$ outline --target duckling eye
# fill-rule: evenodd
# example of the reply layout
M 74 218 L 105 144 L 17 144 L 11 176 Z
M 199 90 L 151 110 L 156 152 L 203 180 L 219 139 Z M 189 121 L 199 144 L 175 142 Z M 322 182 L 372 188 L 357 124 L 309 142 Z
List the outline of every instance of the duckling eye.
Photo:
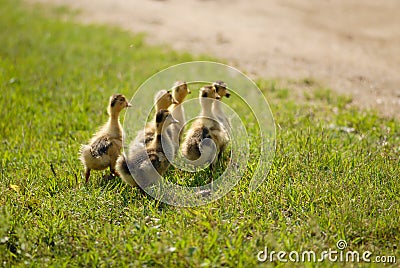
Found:
M 114 107 L 117 100 L 115 97 L 111 102 L 111 107 Z

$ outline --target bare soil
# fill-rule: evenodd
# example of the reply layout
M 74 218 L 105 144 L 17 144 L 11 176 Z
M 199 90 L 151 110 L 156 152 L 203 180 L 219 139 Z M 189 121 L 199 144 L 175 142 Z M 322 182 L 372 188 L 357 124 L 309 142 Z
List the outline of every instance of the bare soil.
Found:
M 175 49 L 188 51 L 194 53 L 204 53 L 221 58 L 236 67 L 247 72 L 252 78 L 263 77 L 296 84 L 306 78 L 315 79 L 319 83 L 340 93 L 348 94 L 353 97 L 353 103 L 362 107 L 377 109 L 382 115 L 400 117 L 400 0 L 375 1 L 371 0 L 187 0 L 26 0 L 32 2 L 41 2 L 57 5 L 64 5 L 81 10 L 78 19 L 84 22 L 104 23 L 121 26 L 134 32 L 147 32 L 147 42 L 151 44 L 167 44 Z

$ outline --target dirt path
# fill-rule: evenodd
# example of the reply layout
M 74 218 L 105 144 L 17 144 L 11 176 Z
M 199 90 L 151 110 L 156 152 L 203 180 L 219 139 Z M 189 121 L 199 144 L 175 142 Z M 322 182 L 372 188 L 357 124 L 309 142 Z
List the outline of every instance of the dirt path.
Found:
M 33 2 L 44 2 L 59 5 L 68 5 L 83 11 L 78 18 L 85 22 L 98 22 L 118 25 L 135 32 L 146 32 L 148 43 L 161 44 L 166 43 L 177 49 L 182 49 L 195 53 L 207 53 L 225 59 L 232 65 L 249 73 L 253 77 L 279 78 L 289 81 L 313 78 L 325 85 L 339 92 L 353 95 L 354 104 L 368 108 L 377 108 L 382 114 L 400 117 L 400 0 L 377 1 L 373 0 L 235 0 L 78 0 L 27 0 Z

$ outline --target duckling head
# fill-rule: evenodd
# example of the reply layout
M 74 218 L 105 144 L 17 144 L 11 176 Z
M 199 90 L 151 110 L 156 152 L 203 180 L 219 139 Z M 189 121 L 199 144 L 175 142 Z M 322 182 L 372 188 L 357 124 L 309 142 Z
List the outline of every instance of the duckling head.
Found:
M 172 92 L 173 97 L 178 103 L 182 103 L 186 96 L 191 93 L 190 89 L 188 87 L 186 82 L 182 81 L 178 81 L 174 83 L 174 84 Z
M 177 123 L 179 123 L 170 113 L 167 109 L 163 109 L 159 111 L 158 111 L 156 115 L 156 127 L 159 135 L 164 127 L 166 129 L 169 125 Z
M 205 98 L 219 99 L 218 100 L 222 97 L 217 93 L 216 87 L 213 85 L 209 86 L 205 86 L 200 89 L 199 93 L 199 97 L 200 99 Z
M 154 101 L 156 108 L 157 111 L 159 111 L 163 109 L 168 109 L 168 107 L 172 104 L 178 104 L 178 103 L 174 98 L 172 95 L 170 90 L 166 91 L 168 90 L 163 89 L 156 93 L 155 98 L 154 96 Z
M 108 108 L 108 112 L 110 115 L 115 114 L 119 114 L 120 111 L 125 108 L 131 107 L 132 105 L 130 104 L 125 96 L 121 94 L 115 94 L 110 97 L 110 99 Z
M 212 84 L 216 89 L 217 93 L 222 97 L 220 98 L 224 97 L 229 98 L 230 96 L 230 92 L 228 91 L 226 83 L 220 80 L 218 80 Z

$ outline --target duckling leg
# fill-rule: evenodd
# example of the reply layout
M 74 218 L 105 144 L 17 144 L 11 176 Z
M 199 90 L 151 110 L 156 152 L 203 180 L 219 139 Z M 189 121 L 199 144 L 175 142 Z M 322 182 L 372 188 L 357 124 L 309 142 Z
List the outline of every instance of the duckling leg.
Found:
M 216 170 L 216 162 L 212 162 L 210 165 L 210 169 L 212 173 L 213 172 Z
M 114 169 L 115 170 L 110 170 L 110 173 L 115 177 L 116 176 L 121 177 L 119 173 Z
M 114 166 L 110 166 L 110 175 L 115 176 L 121 177 L 120 176 L 120 174 L 116 171 L 115 166 L 114 164 Z
M 212 173 L 216 172 L 217 168 L 217 164 L 219 163 L 219 157 L 221 153 L 222 152 L 218 152 L 217 154 L 218 156 L 214 158 L 213 162 L 210 165 L 210 169 Z
M 119 153 L 115 156 L 111 156 L 109 167 L 110 171 L 110 175 L 114 177 L 116 176 L 120 177 L 119 173 L 116 171 L 116 167 L 118 156 L 119 158 Z
M 85 170 L 85 175 L 86 183 L 88 183 L 90 175 L 90 170 L 91 169 L 87 168 Z
M 218 155 L 218 159 L 217 157 L 218 161 L 221 161 L 222 156 L 223 152 L 222 150 L 221 150 Z

